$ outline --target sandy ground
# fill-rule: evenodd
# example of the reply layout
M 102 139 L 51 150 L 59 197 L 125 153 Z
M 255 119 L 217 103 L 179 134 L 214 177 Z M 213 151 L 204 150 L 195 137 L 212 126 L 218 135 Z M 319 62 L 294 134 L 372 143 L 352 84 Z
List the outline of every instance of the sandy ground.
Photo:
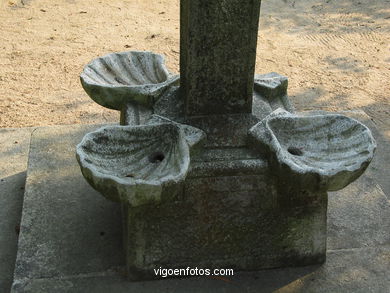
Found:
M 79 83 L 79 75 L 84 65 L 94 58 L 115 51 L 138 50 L 148 50 L 164 54 L 169 68 L 174 72 L 179 72 L 179 0 L 30 0 L 0 0 L 0 127 L 13 127 L 118 121 L 119 114 L 95 104 L 84 92 Z M 334 111 L 349 109 L 362 109 L 369 114 L 385 136 L 390 137 L 390 0 L 263 0 L 261 12 L 256 73 L 265 73 L 274 71 L 289 77 L 289 93 L 297 110 L 320 109 Z

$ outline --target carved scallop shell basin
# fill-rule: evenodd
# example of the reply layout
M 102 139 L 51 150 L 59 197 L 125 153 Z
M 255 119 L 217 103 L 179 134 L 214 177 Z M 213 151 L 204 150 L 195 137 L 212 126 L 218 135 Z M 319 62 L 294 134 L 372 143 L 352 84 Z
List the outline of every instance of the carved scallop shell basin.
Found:
M 162 124 L 135 126 L 107 126 L 86 135 L 77 147 L 77 158 L 84 176 L 91 185 L 109 199 L 128 203 L 135 206 L 153 201 L 159 202 L 165 186 L 178 184 L 185 179 L 189 164 L 189 147 L 183 131 L 178 125 L 166 123 Z
M 375 142 L 369 129 L 358 121 L 342 115 L 332 114 L 305 116 L 298 116 L 285 112 L 280 114 L 270 115 L 251 129 L 250 134 L 276 157 L 274 164 L 278 165 L 276 169 L 281 173 L 276 176 L 284 176 L 300 183 L 302 188 L 317 188 L 325 190 L 334 191 L 341 189 L 359 177 L 364 171 L 373 157 L 376 146 Z
M 126 103 L 133 102 L 137 102 L 147 106 L 152 106 L 156 97 L 171 85 L 179 83 L 179 75 L 170 75 L 164 64 L 164 60 L 163 56 L 150 52 L 146 52 L 128 51 L 130 52 L 113 53 L 93 60 L 85 66 L 80 78 L 83 88 L 94 101 L 103 106 L 112 109 L 121 110 Z

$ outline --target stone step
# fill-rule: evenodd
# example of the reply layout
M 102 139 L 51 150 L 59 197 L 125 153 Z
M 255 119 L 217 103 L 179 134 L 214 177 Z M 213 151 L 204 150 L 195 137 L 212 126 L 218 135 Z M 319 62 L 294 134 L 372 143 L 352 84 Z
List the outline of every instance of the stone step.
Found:
M 0 223 L 0 293 L 8 293 L 12 283 L 16 255 L 20 218 L 22 209 L 24 189 L 26 175 L 28 152 L 32 128 L 24 128 L 22 129 L 0 129 Z
M 180 279 L 166 279 L 150 282 L 128 282 L 124 276 L 124 259 L 122 249 L 121 222 L 119 205 L 106 200 L 89 186 L 82 176 L 75 158 L 75 146 L 85 134 L 99 126 L 72 125 L 42 128 L 38 128 L 32 135 L 22 220 L 12 292 L 207 292 L 271 292 L 278 289 L 282 292 L 371 292 L 386 292 L 390 286 L 390 278 L 387 273 L 390 269 L 390 204 L 381 188 L 377 183 L 388 163 L 380 148 L 369 170 L 361 178 L 340 192 L 329 193 L 328 230 L 328 245 L 327 262 L 321 266 L 279 269 L 256 272 L 235 272 L 234 276 L 222 278 L 203 277 Z M 368 117 L 361 112 L 348 114 L 374 127 L 365 121 Z M 9 194 L 17 194 L 17 183 L 9 183 Z M 32 130 L 26 130 L 27 138 Z M 1 160 L 7 162 L 6 155 Z M 5 170 L 12 170 L 9 165 Z M 10 280 L 8 272 L 8 284 Z

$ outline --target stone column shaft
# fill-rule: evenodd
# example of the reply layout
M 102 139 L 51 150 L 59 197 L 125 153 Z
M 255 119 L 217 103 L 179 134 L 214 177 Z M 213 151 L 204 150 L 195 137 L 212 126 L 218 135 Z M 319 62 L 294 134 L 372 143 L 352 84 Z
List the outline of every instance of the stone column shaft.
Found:
M 217 114 L 244 113 L 251 113 L 256 50 L 259 18 L 261 0 L 181 0 L 181 32 L 180 54 L 181 87 L 186 101 L 186 116 L 197 116 Z

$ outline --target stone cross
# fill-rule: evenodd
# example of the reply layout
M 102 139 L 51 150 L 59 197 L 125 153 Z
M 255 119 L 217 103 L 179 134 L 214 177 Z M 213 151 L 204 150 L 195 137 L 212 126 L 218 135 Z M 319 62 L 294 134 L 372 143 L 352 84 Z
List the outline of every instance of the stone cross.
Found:
M 251 113 L 258 26 L 261 0 L 180 0 L 181 12 L 180 59 L 181 87 L 186 100 L 185 110 L 186 116 L 199 116 L 217 114 Z

